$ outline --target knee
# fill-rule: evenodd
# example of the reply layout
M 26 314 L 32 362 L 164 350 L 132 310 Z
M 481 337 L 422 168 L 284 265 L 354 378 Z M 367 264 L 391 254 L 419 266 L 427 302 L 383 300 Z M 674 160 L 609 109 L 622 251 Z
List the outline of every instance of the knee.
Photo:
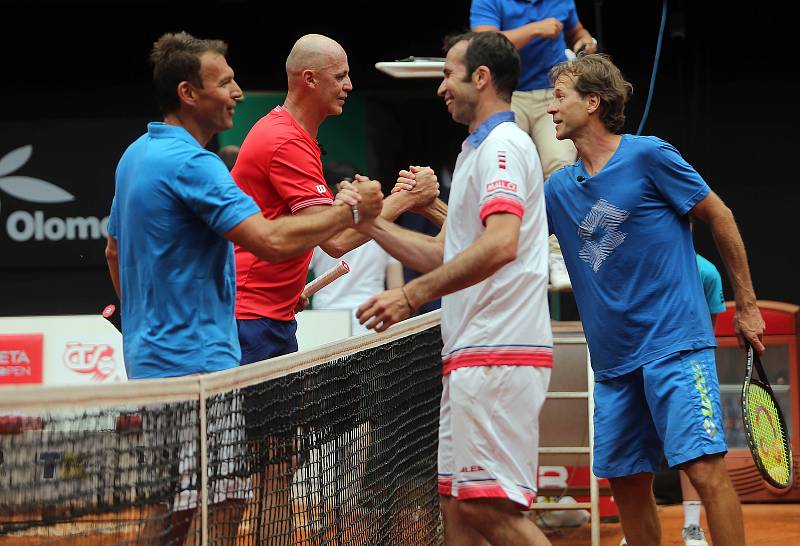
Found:
M 714 492 L 724 489 L 730 482 L 726 467 L 722 456 L 709 456 L 702 457 L 683 466 L 692 484 L 700 494 L 701 498 L 706 498 Z
M 609 479 L 609 483 L 615 497 L 621 500 L 628 498 L 636 498 L 640 499 L 652 494 L 653 474 L 647 473 L 640 473 L 628 476 Z

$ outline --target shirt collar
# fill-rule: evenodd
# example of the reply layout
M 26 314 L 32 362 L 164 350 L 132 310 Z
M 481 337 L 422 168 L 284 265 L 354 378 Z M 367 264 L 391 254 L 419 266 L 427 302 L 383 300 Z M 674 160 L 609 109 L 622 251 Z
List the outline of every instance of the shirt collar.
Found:
M 515 122 L 515 114 L 511 111 L 502 111 L 494 114 L 487 119 L 474 131 L 466 138 L 467 142 L 475 148 L 478 148 L 482 142 L 486 139 L 493 129 L 503 122 Z
M 187 130 L 182 127 L 174 125 L 169 125 L 162 122 L 150 122 L 148 125 L 148 134 L 153 138 L 176 138 L 198 147 L 203 148 L 200 144 Z

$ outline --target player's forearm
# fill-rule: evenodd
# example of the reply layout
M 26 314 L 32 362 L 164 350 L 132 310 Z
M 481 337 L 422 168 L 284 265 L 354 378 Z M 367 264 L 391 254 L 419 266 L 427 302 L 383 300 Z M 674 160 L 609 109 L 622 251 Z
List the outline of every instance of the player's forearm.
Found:
M 535 23 L 529 23 L 515 29 L 505 30 L 499 31 L 511 41 L 515 48 L 519 50 L 525 46 L 535 38 L 539 36 Z M 493 31 L 498 31 L 498 27 L 488 26 L 477 26 L 472 29 L 476 32 Z
M 756 297 L 753 287 L 746 254 L 745 247 L 731 211 L 726 207 L 709 220 L 709 224 L 714 240 L 727 272 L 729 280 L 733 286 L 737 307 L 756 306 Z
M 344 205 L 330 207 L 315 215 L 285 216 L 272 220 L 267 220 L 259 213 L 253 215 L 225 234 L 226 238 L 265 261 L 275 263 L 295 257 L 311 249 L 353 223 L 351 207 Z
M 354 229 L 346 229 L 335 235 L 321 245 L 324 251 L 332 257 L 337 258 L 369 241 L 372 237 L 364 232 L 353 228 Z M 380 217 L 390 222 L 394 222 L 402 213 L 407 211 L 413 206 L 414 202 L 409 194 L 401 195 L 403 192 L 397 192 L 383 199 L 383 207 L 381 211 Z
M 437 197 L 429 206 L 418 212 L 434 224 L 441 228 L 443 226 L 448 214 L 448 205 L 438 198 Z
M 479 283 L 489 277 L 501 268 L 516 258 L 517 239 L 512 237 L 499 236 L 492 234 L 488 236 L 485 232 L 476 242 L 452 260 L 438 268 L 406 284 L 406 291 L 413 306 L 417 308 L 424 303 Z
M 391 255 L 405 265 L 417 271 L 424 273 L 432 270 L 441 265 L 443 261 L 443 241 L 437 238 L 400 227 L 384 219 L 380 218 L 373 223 L 365 226 L 365 232 L 379 244 Z

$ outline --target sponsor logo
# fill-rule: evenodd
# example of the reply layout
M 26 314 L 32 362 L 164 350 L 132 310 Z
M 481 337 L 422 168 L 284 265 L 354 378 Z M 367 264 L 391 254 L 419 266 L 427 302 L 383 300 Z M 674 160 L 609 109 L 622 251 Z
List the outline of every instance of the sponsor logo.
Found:
M 43 480 L 64 479 L 77 479 L 86 477 L 89 460 L 89 454 L 85 453 L 64 451 L 66 452 L 42 452 L 38 454 L 38 458 L 42 472 L 41 476 Z
M 498 165 L 500 169 L 506 169 L 506 152 L 501 150 L 502 151 L 498 151 Z
M 82 240 L 103 239 L 108 235 L 107 230 L 108 217 L 99 218 L 92 216 L 67 217 L 47 216 L 43 210 L 15 210 L 8 215 L 5 225 L 7 236 L 15 242 L 40 241 Z M 33 153 L 33 145 L 26 145 L 18 148 L 4 155 L 0 160 L 0 190 L 20 200 L 31 203 L 46 204 L 64 203 L 75 201 L 75 196 L 51 182 L 27 176 L 12 175 L 29 161 Z
M 489 193 L 499 190 L 506 190 L 512 192 L 517 192 L 517 184 L 510 181 L 504 180 L 498 180 L 487 184 L 486 187 L 486 192 Z
M 585 242 L 579 253 L 580 258 L 591 265 L 593 271 L 597 272 L 604 262 L 625 239 L 628 234 L 618 229 L 629 216 L 629 212 L 612 205 L 602 198 L 595 203 L 578 228 L 578 234 Z
M 42 383 L 42 342 L 43 338 L 41 334 L 22 334 L 18 335 L 0 335 L 0 384 Z
M 92 374 L 92 379 L 99 381 L 103 381 L 115 371 L 116 367 L 116 363 L 114 359 L 114 350 L 109 344 L 86 344 L 78 342 L 71 342 L 66 345 L 63 357 L 63 362 L 66 367 L 72 371 L 81 374 Z
M 471 466 L 466 466 L 461 468 L 460 471 L 461 473 L 478 472 L 482 472 L 486 470 L 482 467 L 478 465 L 473 465 Z
M 326 192 L 326 186 L 321 184 L 320 184 L 316 186 L 317 191 L 321 194 L 325 194 Z
M 698 361 L 692 361 L 690 364 L 694 375 L 695 387 L 701 398 L 701 411 L 704 417 L 703 427 L 707 434 L 713 438 L 717 433 L 717 428 L 713 421 L 714 413 L 712 404 L 708 394 L 704 372 L 702 367 Z

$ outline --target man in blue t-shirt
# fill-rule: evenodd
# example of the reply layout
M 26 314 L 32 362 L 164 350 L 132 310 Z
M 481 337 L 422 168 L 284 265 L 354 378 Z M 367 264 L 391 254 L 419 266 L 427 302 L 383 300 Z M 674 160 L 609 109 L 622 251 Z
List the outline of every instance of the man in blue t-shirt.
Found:
M 715 340 L 697 268 L 687 217 L 688 212 L 708 223 L 731 278 L 737 303 L 736 332 L 761 352 L 764 323 L 757 306 L 743 244 L 731 212 L 673 146 L 657 138 L 618 134 L 624 122 L 624 106 L 631 88 L 614 65 L 603 55 L 587 55 L 558 66 L 550 73 L 556 87 L 549 107 L 559 139 L 572 139 L 581 159 L 553 175 L 544 188 L 550 228 L 560 240 L 589 347 L 595 376 L 595 420 L 594 474 L 609 479 L 620 513 L 624 531 L 631 544 L 658 544 L 661 536 L 651 484 L 664 454 L 670 466 L 684 469 L 705 503 L 715 544 L 745 544 L 741 510 L 723 460 L 726 451 L 714 357 Z
M 357 217 L 368 222 L 380 212 L 383 203 L 379 183 L 356 183 L 341 191 L 338 204 L 312 218 L 288 217 L 267 221 L 255 203 L 237 187 L 220 158 L 204 148 L 215 134 L 231 128 L 234 110 L 243 95 L 225 58 L 227 44 L 217 40 L 199 40 L 185 33 L 165 34 L 155 43 L 151 55 L 157 97 L 165 122 L 148 124 L 148 132 L 132 143 L 122 156 L 116 171 L 116 188 L 109 221 L 106 254 L 114 287 L 121 300 L 124 356 L 129 379 L 169 377 L 203 373 L 238 367 L 241 354 L 234 317 L 234 266 L 232 241 L 268 261 L 282 261 L 305 251 L 352 225 Z M 236 536 L 225 538 L 226 525 L 214 525 L 215 516 L 231 520 L 242 515 L 240 502 L 235 516 L 223 509 L 209 511 L 211 542 L 218 533 L 219 544 L 233 543 Z M 180 475 L 181 493 L 196 493 L 196 488 L 184 485 L 195 478 Z M 193 508 L 197 498 L 175 507 L 179 510 Z

